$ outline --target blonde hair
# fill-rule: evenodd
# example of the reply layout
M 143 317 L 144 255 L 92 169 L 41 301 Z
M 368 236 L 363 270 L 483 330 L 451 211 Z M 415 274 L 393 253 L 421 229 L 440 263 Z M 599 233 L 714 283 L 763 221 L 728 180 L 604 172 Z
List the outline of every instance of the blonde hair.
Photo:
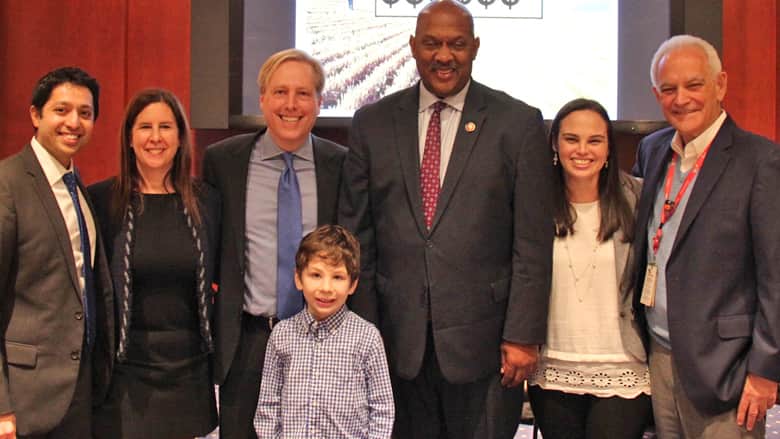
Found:
M 325 78 L 325 74 L 320 62 L 304 51 L 297 49 L 287 49 L 275 53 L 266 60 L 259 71 L 257 82 L 261 96 L 265 92 L 269 79 L 283 63 L 291 61 L 296 61 L 305 63 L 311 66 L 315 76 L 315 89 L 318 95 L 321 96 L 324 88 Z

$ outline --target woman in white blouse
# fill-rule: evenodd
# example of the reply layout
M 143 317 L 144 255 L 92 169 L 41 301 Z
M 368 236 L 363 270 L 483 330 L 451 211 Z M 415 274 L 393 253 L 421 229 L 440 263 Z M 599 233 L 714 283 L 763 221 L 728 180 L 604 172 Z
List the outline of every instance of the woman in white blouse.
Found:
M 558 112 L 551 126 L 550 142 L 554 150 L 555 194 L 553 211 L 556 228 L 553 255 L 553 269 L 547 341 L 542 348 L 536 373 L 529 379 L 529 394 L 535 417 L 545 439 L 568 438 L 641 438 L 651 416 L 650 387 L 645 351 L 631 309 L 630 265 L 628 261 L 634 232 L 634 208 L 640 189 L 640 183 L 620 170 L 611 122 L 605 109 L 595 101 L 578 99 L 568 103 Z

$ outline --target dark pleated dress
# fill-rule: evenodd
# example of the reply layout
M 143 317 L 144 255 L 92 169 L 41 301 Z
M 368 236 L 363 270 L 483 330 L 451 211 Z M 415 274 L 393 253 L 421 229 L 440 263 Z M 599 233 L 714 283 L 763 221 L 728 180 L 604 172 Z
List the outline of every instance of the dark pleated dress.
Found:
M 208 355 L 200 333 L 195 288 L 196 254 L 190 230 L 182 213 L 178 194 L 144 195 L 144 212 L 136 217 L 136 227 L 132 266 L 132 316 L 126 362 L 116 362 L 108 399 L 96 414 L 95 437 L 126 439 L 170 439 L 204 436 L 217 427 L 217 419 L 214 389 L 210 376 Z

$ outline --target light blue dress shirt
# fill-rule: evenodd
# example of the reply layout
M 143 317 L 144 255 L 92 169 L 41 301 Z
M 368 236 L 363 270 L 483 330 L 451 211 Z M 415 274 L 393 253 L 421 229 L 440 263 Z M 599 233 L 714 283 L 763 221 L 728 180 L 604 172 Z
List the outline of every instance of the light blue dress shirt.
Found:
M 247 178 L 245 232 L 245 289 L 243 310 L 253 315 L 269 317 L 276 316 L 277 225 L 277 192 L 280 175 L 284 169 L 283 150 L 276 145 L 270 136 L 266 133 L 259 138 L 251 154 Z M 294 152 L 293 164 L 298 178 L 301 193 L 303 234 L 311 232 L 317 226 L 317 198 L 315 165 L 312 139 L 310 135 L 307 142 Z

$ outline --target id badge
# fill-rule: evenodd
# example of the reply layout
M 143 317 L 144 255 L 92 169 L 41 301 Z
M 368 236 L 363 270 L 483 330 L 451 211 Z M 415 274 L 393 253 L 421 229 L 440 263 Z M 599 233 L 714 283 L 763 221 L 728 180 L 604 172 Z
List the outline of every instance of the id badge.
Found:
M 644 283 L 641 294 L 640 303 L 648 307 L 654 307 L 657 282 L 657 273 L 658 269 L 656 263 L 649 263 L 646 268 Z

